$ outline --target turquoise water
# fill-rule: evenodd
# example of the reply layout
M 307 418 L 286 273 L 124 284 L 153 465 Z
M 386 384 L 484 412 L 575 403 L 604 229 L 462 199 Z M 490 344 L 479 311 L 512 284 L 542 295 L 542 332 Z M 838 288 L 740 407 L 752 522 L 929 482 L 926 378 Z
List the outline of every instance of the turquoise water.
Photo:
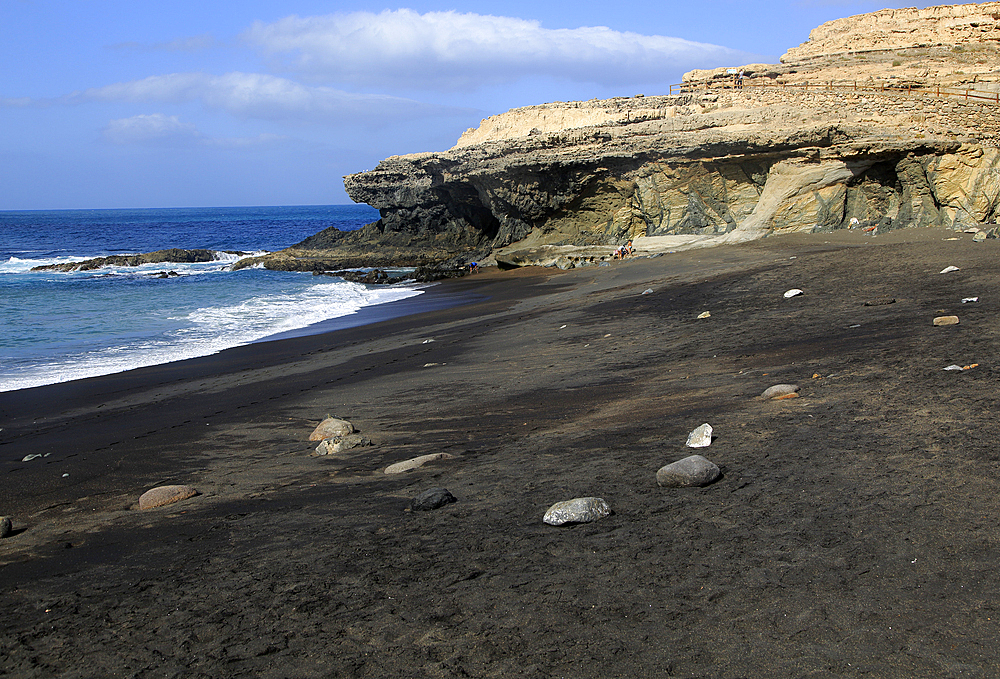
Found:
M 259 253 L 288 247 L 329 226 L 352 231 L 378 218 L 378 212 L 366 206 L 321 206 L 0 212 L 0 392 L 105 374 L 204 355 L 356 312 L 362 308 L 421 294 L 415 286 L 374 287 L 303 273 L 252 269 L 230 270 L 233 262 L 243 256 L 222 251 Z M 195 264 L 156 264 L 133 268 L 113 267 L 74 273 L 32 272 L 33 266 L 109 255 L 147 252 L 171 247 L 219 250 L 218 261 Z M 180 274 L 167 278 L 156 277 L 165 270 Z

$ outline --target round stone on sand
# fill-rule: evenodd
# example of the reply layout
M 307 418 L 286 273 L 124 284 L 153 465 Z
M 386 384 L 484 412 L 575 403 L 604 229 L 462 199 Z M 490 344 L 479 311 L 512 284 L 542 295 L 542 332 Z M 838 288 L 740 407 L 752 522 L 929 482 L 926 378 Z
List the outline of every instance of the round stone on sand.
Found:
M 584 523 L 596 521 L 611 514 L 611 510 L 604 499 L 595 497 L 585 497 L 559 502 L 551 506 L 544 515 L 543 520 L 546 524 L 558 526 L 570 523 Z
M 762 399 L 770 399 L 786 397 L 795 394 L 799 391 L 799 386 L 792 384 L 778 384 L 770 387 L 761 394 Z
M 446 453 L 435 453 L 417 457 L 390 465 L 385 469 L 384 473 L 388 475 L 401 473 L 418 468 L 430 462 L 453 458 L 453 455 Z
M 319 441 L 337 436 L 345 436 L 354 433 L 355 429 L 351 423 L 338 418 L 328 417 L 319 424 L 309 437 L 309 441 Z
M 662 487 L 682 487 L 703 486 L 712 482 L 718 478 L 721 472 L 718 466 L 700 455 L 693 455 L 667 465 L 658 470 L 656 477 L 658 485 Z
M 0 539 L 4 538 L 10 535 L 12 531 L 13 524 L 11 517 L 4 517 L 0 518 Z
M 147 491 L 140 496 L 138 504 L 140 510 L 153 508 L 171 504 L 190 498 L 198 494 L 196 489 L 192 487 L 184 485 L 170 485 L 157 487 Z
M 689 434 L 686 444 L 689 447 L 705 447 L 710 446 L 713 429 L 710 424 L 706 423 L 698 427 Z
M 794 288 L 790 289 L 783 294 L 783 297 L 787 299 L 793 297 L 802 295 L 803 291 L 800 289 Z
M 432 488 L 417 495 L 411 502 L 410 509 L 414 511 L 428 511 L 437 509 L 448 504 L 458 501 L 446 488 Z
M 959 318 L 956 316 L 940 316 L 933 319 L 933 326 L 946 326 L 959 324 Z

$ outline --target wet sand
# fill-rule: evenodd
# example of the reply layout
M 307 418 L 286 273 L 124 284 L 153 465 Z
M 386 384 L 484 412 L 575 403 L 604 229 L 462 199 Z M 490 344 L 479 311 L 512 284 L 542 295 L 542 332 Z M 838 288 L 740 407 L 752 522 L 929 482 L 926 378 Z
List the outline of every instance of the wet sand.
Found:
M 911 230 L 875 237 L 847 234 L 784 237 L 565 272 L 550 270 L 489 271 L 438 286 L 430 293 L 467 302 L 320 334 L 240 347 L 208 357 L 73 383 L 0 394 L 0 514 L 14 516 L 15 535 L 0 541 L 0 676 L 236 677 L 670 676 L 683 677 L 996 676 L 1000 427 L 996 420 L 1000 243 L 939 230 Z M 309 432 L 328 414 L 348 419 L 376 444 L 336 456 L 310 457 Z M 705 488 L 658 488 L 656 469 L 697 451 L 719 464 L 724 476 Z M 540 521 L 553 502 L 583 496 L 603 496 L 615 513 L 599 522 L 555 528 Z M 191 484 L 201 495 L 174 505 L 140 512 L 133 507 L 144 489 L 171 483 Z M 459 501 L 430 512 L 406 512 L 411 497 L 431 487 L 447 487 Z M 455 456 L 398 476 L 382 474 L 388 464 L 439 451 Z M 800 398 L 765 402 L 756 398 L 768 385 L 800 384 Z M 708 449 L 686 449 L 686 434 L 707 421 L 717 436 Z M 953 313 L 961 324 L 934 328 L 932 318 Z M 952 363 L 979 366 L 963 372 L 941 370 Z M 806 294 L 785 300 L 789 287 Z

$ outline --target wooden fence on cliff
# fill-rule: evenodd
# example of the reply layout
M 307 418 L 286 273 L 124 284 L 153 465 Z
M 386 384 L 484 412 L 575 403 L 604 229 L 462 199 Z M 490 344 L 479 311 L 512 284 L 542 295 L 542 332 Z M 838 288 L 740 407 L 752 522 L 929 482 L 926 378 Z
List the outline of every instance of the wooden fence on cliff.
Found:
M 669 86 L 669 95 L 709 91 L 718 89 L 733 90 L 773 89 L 793 92 L 798 91 L 802 92 L 826 90 L 933 96 L 937 98 L 956 98 L 968 101 L 980 100 L 1000 105 L 1000 92 L 991 92 L 983 90 L 940 87 L 940 85 L 888 85 L 884 83 L 873 85 L 851 81 L 843 82 L 831 81 L 792 83 L 778 83 L 769 79 L 746 79 L 741 87 L 728 83 L 684 83 Z

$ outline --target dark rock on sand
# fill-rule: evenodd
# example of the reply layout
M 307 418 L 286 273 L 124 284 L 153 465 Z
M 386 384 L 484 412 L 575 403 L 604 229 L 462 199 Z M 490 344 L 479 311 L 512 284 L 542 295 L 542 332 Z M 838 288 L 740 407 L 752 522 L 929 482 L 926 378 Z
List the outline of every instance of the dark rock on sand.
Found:
M 171 504 L 190 498 L 198 494 L 197 490 L 191 486 L 181 485 L 169 485 L 154 488 L 147 491 L 140 496 L 138 503 L 139 510 L 143 510 Z
M 417 495 L 411 502 L 410 509 L 414 511 L 429 511 L 457 501 L 457 500 L 446 488 L 431 488 Z
M 0 539 L 4 538 L 10 535 L 12 531 L 12 519 L 9 517 L 2 517 L 0 520 Z
M 558 526 L 570 523 L 586 523 L 595 521 L 612 514 L 610 507 L 604 499 L 595 497 L 583 497 L 556 503 L 549 508 L 543 517 L 543 521 L 548 525 Z
M 328 417 L 319 424 L 310 435 L 309 441 L 319 441 L 339 436 L 345 436 L 354 433 L 355 429 L 351 423 L 338 418 Z
M 400 283 L 405 281 L 424 282 L 430 282 L 453 278 L 459 278 L 467 275 L 469 271 L 465 265 L 442 264 L 418 266 L 413 272 L 392 274 L 381 269 L 374 269 L 370 271 L 363 271 L 341 270 L 332 272 L 324 271 L 313 271 L 314 275 L 326 275 L 339 277 L 347 281 L 372 285 L 388 285 Z
M 665 466 L 658 470 L 656 477 L 658 485 L 662 487 L 687 487 L 708 485 L 717 479 L 721 473 L 719 467 L 701 455 L 693 455 Z
M 879 297 L 864 302 L 863 306 L 877 306 L 893 304 L 896 302 L 896 299 L 892 297 Z

